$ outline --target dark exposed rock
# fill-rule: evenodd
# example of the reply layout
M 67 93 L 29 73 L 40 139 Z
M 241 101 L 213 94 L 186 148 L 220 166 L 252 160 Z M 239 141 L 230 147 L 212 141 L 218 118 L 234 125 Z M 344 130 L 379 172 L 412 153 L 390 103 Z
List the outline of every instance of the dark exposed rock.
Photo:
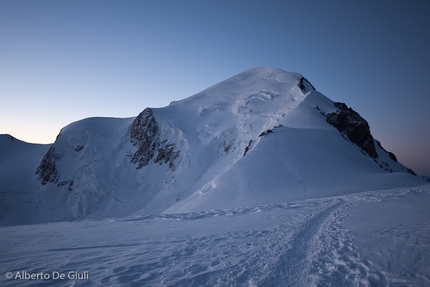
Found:
M 392 152 L 388 152 L 389 157 L 395 162 L 397 162 L 397 158 L 396 157 Z
M 325 116 L 328 123 L 332 125 L 352 142 L 359 147 L 377 162 L 378 154 L 377 154 L 374 142 L 376 141 L 377 145 L 395 162 L 397 162 L 396 156 L 392 153 L 385 150 L 381 145 L 379 141 L 374 140 L 374 139 L 370 132 L 370 128 L 366 120 L 361 117 L 357 112 L 343 103 L 335 102 L 334 105 L 338 110 L 332 113 L 327 114 L 321 113 Z M 379 162 L 379 166 L 383 169 L 389 172 L 394 172 L 387 162 Z M 416 175 L 411 169 L 405 167 L 405 171 L 411 174 Z
M 61 155 L 55 153 L 55 149 L 52 145 L 45 155 L 37 169 L 35 173 L 39 175 L 39 180 L 41 180 L 43 185 L 47 184 L 48 182 L 57 183 L 59 179 L 59 175 L 56 164 L 61 157 Z
M 323 114 L 326 118 L 327 122 L 332 125 L 340 132 L 374 159 L 378 157 L 375 147 L 373 137 L 370 132 L 370 128 L 366 120 L 362 118 L 359 114 L 352 109 L 347 107 L 346 104 L 337 102 L 333 105 L 339 109 L 335 112 L 327 114 Z
M 175 151 L 175 145 L 171 143 L 168 143 L 166 139 L 162 141 L 161 141 L 158 147 L 157 151 L 157 155 L 154 160 L 155 163 L 159 163 L 157 162 L 168 164 L 169 168 L 174 169 L 174 161 L 179 155 L 179 151 Z
M 83 145 L 80 145 L 76 146 L 74 150 L 77 152 L 78 152 L 82 150 L 84 146 Z
M 243 156 L 245 156 L 247 153 L 252 142 L 252 140 L 250 140 L 248 144 L 245 148 Z
M 268 134 L 266 132 L 262 132 L 257 136 L 260 137 L 265 136 Z
M 336 102 L 335 101 L 334 106 L 337 108 L 343 111 L 348 111 L 348 108 L 346 104 L 341 102 Z M 353 111 L 352 108 L 351 110 Z
M 269 129 L 265 131 L 264 131 L 259 134 L 259 137 L 266 136 L 270 133 L 274 132 L 272 131 L 274 130 Z
M 131 163 L 138 163 L 137 170 L 147 165 L 154 156 L 155 151 L 157 147 L 156 142 L 156 137 L 158 130 L 155 119 L 150 108 L 146 108 L 144 111 L 139 114 L 133 122 L 130 128 L 130 140 L 133 145 L 137 147 L 137 151 L 133 155 L 131 159 Z
M 399 162 L 398 161 L 396 157 L 393 153 L 388 151 L 384 149 L 379 141 L 375 140 L 377 145 L 385 152 L 386 152 L 391 159 L 395 162 Z M 403 167 L 404 170 L 409 173 L 416 176 L 415 172 L 411 169 L 406 167 Z M 389 164 L 384 163 L 387 165 Z
M 229 151 L 231 146 L 226 143 L 226 141 L 224 141 L 223 144 L 224 147 L 223 150 L 226 155 Z
M 260 133 L 258 136 L 259 137 L 266 136 L 274 131 L 272 130 L 278 128 L 283 127 L 283 125 L 281 124 L 277 125 L 279 126 L 274 126 L 274 128 L 273 129 L 269 129 Z
M 398 161 L 395 155 L 391 152 L 389 152 L 383 148 L 380 142 L 376 140 L 377 145 L 384 151 L 386 152 L 391 159 L 395 162 L 397 162 Z
M 174 161 L 179 155 L 179 151 L 176 150 L 176 145 L 167 141 L 168 139 L 160 140 L 158 127 L 154 116 L 150 108 L 147 108 L 139 114 L 133 122 L 130 128 L 130 142 L 138 148 L 135 153 L 131 156 L 131 162 L 137 164 L 137 170 L 149 164 L 152 159 L 156 163 L 163 163 L 168 164 L 171 169 L 174 169 Z
M 389 164 L 385 162 L 381 162 L 379 165 L 381 168 L 391 173 L 395 171 L 389 166 Z
M 299 87 L 303 93 L 306 93 L 312 90 L 317 90 L 314 87 L 306 78 L 302 77 L 300 80 Z M 310 90 L 308 86 L 307 88 L 306 85 L 307 83 L 310 87 L 311 88 Z
M 57 184 L 57 186 L 61 187 L 60 186 L 68 185 L 68 190 L 71 191 L 72 191 L 73 188 L 72 187 L 74 183 L 73 180 L 65 180 L 67 181 L 62 181 Z
M 416 174 L 412 169 L 405 167 L 407 172 L 413 175 L 418 176 Z

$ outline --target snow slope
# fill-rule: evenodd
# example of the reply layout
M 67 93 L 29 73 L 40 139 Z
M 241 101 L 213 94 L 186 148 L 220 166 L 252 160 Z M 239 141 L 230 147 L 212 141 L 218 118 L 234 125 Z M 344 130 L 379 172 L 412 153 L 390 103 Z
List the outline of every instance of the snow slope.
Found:
M 40 185 L 34 175 L 37 167 L 51 145 L 34 144 L 26 143 L 6 134 L 0 134 L 0 222 L 3 224 L 13 224 L 28 223 L 31 216 L 28 212 L 27 206 L 37 199 L 36 187 Z
M 430 185 L 417 187 L 380 190 L 330 197 L 237 208 L 177 214 L 170 214 L 42 224 L 25 226 L 0 227 L 0 285 L 5 286 L 209 286 L 425 286 L 430 285 Z M 18 279 L 25 272 L 29 274 L 44 274 L 48 279 Z M 68 279 L 68 274 L 90 274 L 81 280 Z M 65 279 L 51 279 L 59 274 L 65 274 Z
M 395 156 L 385 151 L 371 135 L 366 121 L 344 104 L 335 103 L 317 91 L 302 75 L 277 69 L 261 67 L 245 71 L 184 100 L 173 102 L 167 107 L 154 109 L 148 108 L 135 118 L 122 119 L 112 118 L 90 118 L 73 123 L 62 129 L 56 141 L 41 159 L 39 153 L 35 157 L 40 163 L 25 180 L 28 192 L 32 193 L 31 200 L 15 202 L 9 195 L 3 200 L 0 224 L 5 225 L 125 216 L 133 214 L 139 215 L 186 212 L 243 207 L 278 202 L 332 196 L 362 191 L 423 184 L 422 180 L 410 174 L 408 169 L 398 162 Z M 13 193 L 9 179 L 0 175 L 6 182 L 4 192 Z M 14 205 L 14 212 L 6 209 L 4 202 Z
M 30 183 L 36 168 L 40 163 L 40 161 L 51 145 L 34 144 L 26 143 L 6 134 L 0 134 L 0 163 L 2 172 L 0 174 L 0 181 L 2 184 L 0 189 L 0 193 L 7 192 L 23 192 L 29 189 L 26 184 Z

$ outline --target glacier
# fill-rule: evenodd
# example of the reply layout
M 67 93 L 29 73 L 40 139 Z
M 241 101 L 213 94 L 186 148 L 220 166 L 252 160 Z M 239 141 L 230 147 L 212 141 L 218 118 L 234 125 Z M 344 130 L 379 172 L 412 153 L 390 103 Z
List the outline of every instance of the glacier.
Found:
M 430 185 L 403 165 L 372 136 L 369 123 L 344 103 L 334 102 L 322 94 L 302 75 L 273 68 L 259 67 L 242 72 L 199 93 L 161 108 L 146 108 L 134 118 L 88 118 L 70 124 L 62 129 L 53 144 L 43 145 L 25 143 L 9 135 L 0 135 L 0 285 L 5 286 L 338 286 L 430 286 Z
M 0 190 L 0 225 L 8 225 L 91 219 L 100 219 L 104 217 L 199 211 L 212 209 L 229 208 L 338 195 L 354 192 L 423 184 L 422 180 L 412 175 L 412 171 L 404 166 L 371 135 L 368 123 L 356 112 L 342 103 L 336 103 L 320 93 L 302 75 L 273 68 L 260 67 L 244 71 L 197 94 L 162 108 L 146 108 L 135 118 L 89 118 L 72 123 L 61 130 L 54 144 L 37 148 L 27 143 L 28 160 L 17 165 L 18 159 L 0 160 L 0 176 L 4 183 Z M 10 176 L 12 160 L 15 176 Z

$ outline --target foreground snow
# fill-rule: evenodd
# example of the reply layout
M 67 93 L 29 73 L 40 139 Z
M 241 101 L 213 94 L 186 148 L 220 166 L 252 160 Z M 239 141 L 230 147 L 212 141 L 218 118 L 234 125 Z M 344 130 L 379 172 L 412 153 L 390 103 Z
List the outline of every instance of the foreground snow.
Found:
M 1 274 L 0 285 L 5 286 L 231 286 L 429 286 L 430 279 L 430 185 L 416 187 L 366 192 L 326 198 L 232 209 L 201 212 L 107 219 L 98 221 L 65 222 L 24 226 L 0 227 Z M 18 279 L 24 272 L 35 277 L 45 276 L 51 278 L 30 280 Z M 67 277 L 82 276 L 80 280 L 72 280 Z M 6 279 L 6 272 L 11 272 L 12 279 Z M 51 279 L 63 274 L 66 279 Z

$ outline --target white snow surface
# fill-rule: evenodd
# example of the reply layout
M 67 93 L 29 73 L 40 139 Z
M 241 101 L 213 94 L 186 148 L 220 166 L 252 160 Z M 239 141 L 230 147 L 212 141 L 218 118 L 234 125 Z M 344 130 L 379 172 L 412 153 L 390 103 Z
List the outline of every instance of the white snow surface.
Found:
M 24 224 L 167 213 L 178 213 L 243 207 L 341 195 L 355 192 L 424 184 L 423 180 L 405 172 L 405 167 L 392 159 L 377 145 L 379 158 L 375 161 L 327 122 L 321 112 L 328 113 L 336 110 L 332 101 L 303 81 L 304 89 L 300 89 L 301 75 L 271 68 L 260 67 L 245 71 L 184 100 L 173 102 L 168 107 L 151 109 L 158 129 L 158 138 L 172 144 L 179 153 L 172 168 L 166 164 L 152 160 L 140 169 L 130 160 L 137 148 L 130 141 L 130 128 L 135 118 L 89 118 L 71 124 L 62 129 L 53 147 L 58 159 L 55 164 L 59 180 L 42 185 L 36 170 L 49 146 L 32 149 L 32 153 L 18 153 L 5 160 L 0 157 L 0 225 Z M 379 166 L 390 167 L 391 173 Z
M 336 111 L 332 101 L 314 89 L 300 74 L 269 68 L 255 68 L 239 74 L 186 99 L 172 103 L 164 108 L 151 109 L 157 129 L 156 140 L 174 148 L 178 155 L 170 164 L 152 159 L 141 168 L 130 160 L 138 148 L 131 143 L 130 133 L 134 118 L 89 118 L 71 124 L 62 129 L 54 145 L 32 145 L 12 138 L 8 135 L 0 135 L 0 286 L 430 286 L 430 187 L 425 181 L 406 172 L 406 168 L 376 144 L 377 159 L 373 159 L 326 121 L 324 114 Z M 56 170 L 55 179 L 43 185 L 36 170 L 50 147 L 53 155 L 51 168 Z M 81 279 L 69 278 L 80 273 Z M 142 129 L 147 136 L 152 132 Z
M 430 286 L 430 185 L 383 190 L 320 198 L 228 209 L 221 209 L 178 214 L 165 214 L 94 220 L 0 227 L 0 286 L 279 286 Z M 89 274 L 81 280 L 68 279 L 75 274 Z M 25 274 L 40 278 L 25 280 Z M 64 274 L 65 279 L 52 279 L 59 274 Z

